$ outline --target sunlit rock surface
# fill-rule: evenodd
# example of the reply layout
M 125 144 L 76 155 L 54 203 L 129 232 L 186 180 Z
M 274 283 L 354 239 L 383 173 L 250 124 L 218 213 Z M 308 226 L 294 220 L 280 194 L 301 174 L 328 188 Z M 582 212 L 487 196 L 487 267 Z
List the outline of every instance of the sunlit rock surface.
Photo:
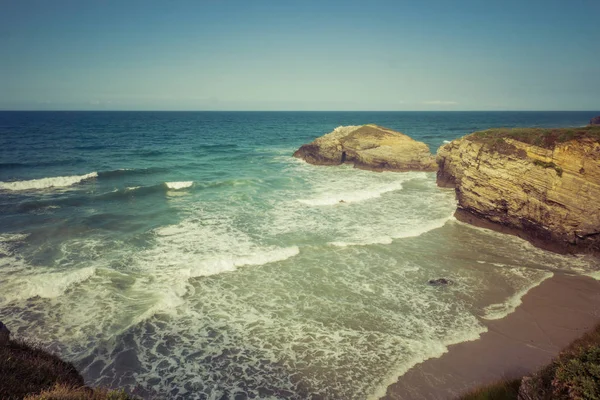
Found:
M 458 205 L 456 217 L 464 221 L 516 234 L 529 240 L 536 245 L 559 251 L 576 252 L 600 252 L 600 125 L 579 128 L 563 129 L 500 129 L 478 132 L 452 142 L 438 149 L 437 160 L 439 167 L 437 179 L 439 187 L 456 187 Z
M 435 160 L 426 144 L 415 140 L 401 133 L 375 125 L 371 124 L 360 126 L 346 126 L 338 127 L 332 132 L 316 139 L 312 142 L 302 146 L 294 153 L 294 157 L 303 159 L 309 163 L 317 165 L 339 165 L 345 163 L 353 164 L 357 168 L 381 171 L 435 171 L 437 168 Z

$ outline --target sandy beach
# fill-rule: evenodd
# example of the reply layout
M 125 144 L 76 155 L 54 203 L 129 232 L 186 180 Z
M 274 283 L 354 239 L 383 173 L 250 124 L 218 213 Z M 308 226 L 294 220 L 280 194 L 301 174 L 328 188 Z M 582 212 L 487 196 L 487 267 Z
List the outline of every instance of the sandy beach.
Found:
M 480 320 L 489 328 L 477 341 L 465 342 L 450 346 L 449 351 L 439 358 L 426 360 L 411 369 L 388 388 L 385 399 L 452 399 L 470 389 L 482 384 L 490 383 L 502 378 L 519 377 L 535 370 L 547 363 L 565 346 L 600 322 L 600 282 L 589 277 L 557 274 L 531 290 L 523 297 L 521 305 L 511 314 L 504 318 L 496 320 Z

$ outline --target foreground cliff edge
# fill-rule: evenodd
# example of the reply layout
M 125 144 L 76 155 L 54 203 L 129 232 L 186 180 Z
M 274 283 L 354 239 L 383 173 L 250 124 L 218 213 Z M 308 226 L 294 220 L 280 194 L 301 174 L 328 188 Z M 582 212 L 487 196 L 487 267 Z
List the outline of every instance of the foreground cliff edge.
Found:
M 110 390 L 102 388 L 91 388 L 84 385 L 84 379 L 72 363 L 64 361 L 58 356 L 45 350 L 41 346 L 10 338 L 10 331 L 0 320 L 0 399 L 5 400 L 142 400 L 128 394 L 122 390 Z
M 416 141 L 404 134 L 372 124 L 358 126 L 340 126 L 330 133 L 320 137 L 311 142 L 300 147 L 293 156 L 315 165 L 340 165 L 345 163 L 352 164 L 357 168 L 379 171 L 436 171 L 437 167 L 434 156 L 430 152 L 429 147 L 424 143 Z
M 527 128 L 511 129 L 493 129 L 474 133 L 445 145 L 438 150 L 436 161 L 438 165 L 437 182 L 440 187 L 455 187 L 458 202 L 457 219 L 473 224 L 517 235 L 540 247 L 560 252 L 588 252 L 600 254 L 600 125 L 588 127 L 556 129 Z

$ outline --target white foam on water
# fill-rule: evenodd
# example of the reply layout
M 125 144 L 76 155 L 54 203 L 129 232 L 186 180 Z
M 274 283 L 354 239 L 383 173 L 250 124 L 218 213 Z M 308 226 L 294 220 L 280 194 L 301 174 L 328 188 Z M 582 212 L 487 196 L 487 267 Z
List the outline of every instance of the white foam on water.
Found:
M 285 260 L 299 254 L 299 246 L 280 247 L 272 245 L 261 245 L 246 234 L 233 226 L 231 220 L 227 218 L 202 221 L 193 217 L 178 224 L 155 229 L 156 241 L 155 246 L 136 255 L 131 267 L 133 271 L 152 278 L 151 280 L 141 279 L 135 283 L 136 290 L 144 290 L 159 294 L 156 304 L 141 317 L 140 321 L 147 318 L 160 311 L 171 310 L 182 302 L 182 298 L 190 291 L 190 279 L 235 271 L 238 267 L 263 265 Z
M 356 246 L 361 246 L 377 244 L 391 244 L 396 239 L 416 237 L 433 230 L 443 227 L 447 222 L 451 220 L 452 216 L 431 221 L 424 223 L 420 226 L 414 227 L 409 225 L 405 226 L 403 230 L 399 230 L 390 233 L 390 236 L 382 236 L 378 237 L 370 236 L 365 236 L 363 240 L 359 242 L 342 242 L 338 241 L 330 242 L 328 244 L 339 247 Z
M 484 325 L 474 326 L 472 330 L 468 330 L 452 335 L 442 342 L 432 342 L 423 344 L 415 340 L 415 348 L 420 350 L 419 355 L 414 357 L 410 360 L 404 362 L 390 373 L 376 389 L 367 396 L 367 400 L 377 400 L 385 397 L 388 387 L 398 381 L 398 377 L 403 375 L 416 365 L 433 358 L 438 358 L 448 352 L 448 347 L 455 344 L 477 340 L 488 330 Z
M 5 268 L 3 262 L 10 257 L 0 257 L 0 281 L 6 276 L 29 278 L 36 269 L 48 283 L 58 282 L 55 293 L 40 282 L 24 290 L 47 295 L 30 301 L 47 317 L 27 333 L 65 344 L 65 355 L 78 361 L 90 356 L 107 367 L 95 375 L 89 365 L 81 367 L 89 382 L 106 385 L 119 383 L 123 373 L 112 366 L 119 348 L 133 348 L 141 365 L 135 372 L 136 382 L 169 398 L 192 393 L 198 397 L 217 398 L 247 390 L 256 398 L 268 398 L 256 388 L 288 391 L 283 395 L 270 397 L 377 398 L 396 378 L 421 361 L 442 355 L 450 344 L 476 339 L 485 329 L 476 316 L 483 306 L 474 306 L 478 286 L 468 283 L 473 270 L 446 264 L 423 253 L 460 258 L 454 248 L 437 252 L 449 239 L 430 235 L 422 242 L 396 240 L 391 246 L 367 246 L 420 235 L 445 225 L 455 209 L 454 193 L 437 189 L 432 173 L 375 173 L 342 167 L 320 168 L 290 161 L 287 167 L 294 170 L 292 185 L 255 192 L 239 186 L 217 201 L 194 199 L 195 191 L 170 203 L 183 219 L 153 230 L 144 249 L 117 243 L 69 240 L 55 259 L 57 269 L 34 267 L 15 259 Z M 489 266 L 493 279 L 497 277 L 517 292 L 538 279 L 543 270 L 530 273 L 503 260 Z M 338 193 L 375 192 L 389 185 L 401 188 L 344 206 L 313 206 L 297 200 L 337 199 Z M 426 286 L 432 272 L 452 279 L 457 284 L 438 289 Z M 13 301 L 12 306 L 23 311 L 10 315 L 16 325 L 30 312 L 26 301 Z M 485 255 L 475 254 L 478 260 L 485 264 Z M 179 389 L 178 395 L 169 395 L 173 388 Z
M 13 234 L 0 234 L 0 256 L 9 257 L 13 255 L 13 248 L 17 245 L 25 240 L 30 234 L 24 233 L 15 233 Z
M 597 280 L 600 280 L 600 271 L 594 271 L 585 273 L 583 274 Z
M 192 186 L 194 182 L 192 181 L 182 181 L 178 182 L 165 182 L 165 184 L 169 189 L 174 190 L 179 190 L 188 188 Z
M 40 190 L 44 189 L 68 187 L 89 179 L 95 178 L 98 176 L 97 172 L 92 172 L 87 174 L 78 176 L 67 176 L 51 177 L 31 180 L 11 182 L 0 182 L 0 190 L 20 191 L 29 190 Z
M 545 250 L 535 246 L 528 241 L 517 236 L 502 233 L 492 230 L 472 225 L 456 220 L 456 223 L 464 227 L 477 231 L 495 239 L 500 240 L 512 248 L 514 253 L 512 255 L 522 262 L 523 265 L 536 264 L 545 266 L 550 270 L 566 271 L 584 275 L 598 271 L 598 265 L 597 258 L 589 255 L 580 254 L 574 255 L 569 254 L 565 255 Z
M 285 260 L 299 254 L 299 248 L 295 246 L 284 248 L 272 248 L 264 250 L 251 254 L 235 257 L 228 257 L 218 256 L 198 263 L 197 267 L 189 270 L 190 277 L 207 276 L 222 273 L 220 272 L 232 271 L 239 267 L 246 266 L 257 266 Z
M 340 137 L 343 137 L 358 129 L 362 127 L 362 125 L 360 126 L 353 126 L 349 125 L 351 126 L 339 126 L 335 128 L 332 132 L 328 133 L 317 138 L 317 140 L 329 140 Z
M 62 272 L 45 272 L 38 269 L 30 269 L 27 275 L 22 275 L 17 278 L 9 280 L 3 283 L 3 290 L 0 296 L 3 302 L 7 302 L 19 300 L 25 300 L 36 297 L 47 298 L 55 298 L 61 296 L 72 286 L 83 282 L 91 277 L 95 274 L 96 269 L 91 267 Z
M 312 396 L 324 398 L 365 398 L 372 393 L 378 393 L 407 369 L 425 359 L 443 354 L 449 343 L 476 338 L 485 328 L 460 304 L 439 298 L 440 293 L 418 287 L 414 283 L 421 268 L 400 262 L 396 257 L 358 248 L 351 248 L 336 255 L 314 252 L 315 264 L 301 252 L 294 260 L 273 268 L 245 270 L 245 274 L 220 274 L 219 278 L 191 280 L 183 300 L 167 311 L 151 309 L 156 317 L 144 314 L 144 324 L 136 325 L 131 332 L 142 367 L 136 373 L 136 382 L 166 393 L 177 387 L 182 395 L 184 389 L 206 398 L 220 398 L 226 393 L 248 390 L 252 397 L 267 398 L 256 389 L 283 390 L 285 394 L 272 396 L 298 399 Z M 178 225 L 162 232 L 162 238 L 177 238 L 187 229 Z M 101 378 L 116 383 L 120 376 L 109 368 Z M 111 361 L 111 346 L 95 355 L 96 359 Z M 155 274 L 144 283 L 152 285 Z M 322 268 L 318 273 L 312 267 L 317 265 Z M 158 287 L 149 285 L 149 293 Z M 190 381 L 199 385 L 190 387 Z
M 343 247 L 378 244 L 390 244 L 396 239 L 419 236 L 424 233 L 442 226 L 450 219 L 455 210 L 456 201 L 452 192 L 438 190 L 432 174 L 421 172 L 398 173 L 394 172 L 377 173 L 359 170 L 346 166 L 324 168 L 290 162 L 287 167 L 308 184 L 281 194 L 279 199 L 260 221 L 260 230 L 267 233 L 272 237 L 288 238 L 292 242 L 301 235 L 305 238 L 318 238 L 315 243 Z
M 305 180 L 311 185 L 310 198 L 300 198 L 296 201 L 311 206 L 328 206 L 343 203 L 353 203 L 380 198 L 383 194 L 403 190 L 403 183 L 415 179 L 425 180 L 429 176 L 425 172 L 409 172 L 405 173 L 393 172 L 384 172 L 375 174 L 369 171 L 357 170 L 347 165 L 325 168 L 306 165 L 302 165 L 296 170 L 304 175 Z M 289 164 L 293 166 L 298 167 L 298 164 Z
M 126 186 L 125 191 L 131 191 L 136 190 L 142 187 L 140 186 L 134 186 L 132 187 L 127 187 Z
M 159 228 L 154 231 L 157 237 L 156 247 L 149 250 L 146 254 L 151 260 L 150 264 L 155 263 L 170 267 L 174 266 L 183 271 L 188 271 L 190 277 L 206 276 L 221 272 L 230 271 L 240 266 L 249 265 L 260 265 L 285 259 L 298 254 L 299 250 L 297 246 L 282 248 L 274 246 L 260 245 L 247 234 L 234 226 L 233 220 L 224 216 L 208 220 L 200 220 L 196 218 L 185 220 L 178 224 Z
M 443 140 L 443 143 L 446 144 L 447 144 L 452 142 L 448 140 Z
M 0 234 L 0 242 L 11 242 L 22 241 L 26 239 L 30 234 L 24 233 L 19 233 L 15 234 Z
M 336 241 L 330 242 L 327 244 L 338 247 L 361 246 L 365 246 L 379 244 L 389 244 L 393 243 L 393 238 L 388 236 L 383 236 L 381 237 L 375 237 L 367 238 L 361 242 L 346 242 Z
M 538 271 L 529 269 L 524 267 L 520 268 L 510 267 L 500 264 L 495 264 L 496 267 L 502 268 L 507 272 L 514 275 L 515 277 L 520 278 L 527 283 L 516 293 L 501 303 L 492 304 L 484 308 L 484 315 L 481 317 L 488 320 L 495 320 L 504 318 L 515 311 L 517 307 L 522 304 L 522 298 L 532 289 L 538 286 L 544 281 L 555 275 L 551 272 L 547 271 Z
M 379 198 L 382 194 L 399 190 L 403 188 L 401 181 L 391 183 L 382 185 L 378 187 L 374 187 L 370 189 L 331 193 L 324 196 L 313 199 L 300 199 L 299 202 L 310 206 L 323 206 L 336 205 L 342 203 L 350 203 L 359 202 L 371 199 Z

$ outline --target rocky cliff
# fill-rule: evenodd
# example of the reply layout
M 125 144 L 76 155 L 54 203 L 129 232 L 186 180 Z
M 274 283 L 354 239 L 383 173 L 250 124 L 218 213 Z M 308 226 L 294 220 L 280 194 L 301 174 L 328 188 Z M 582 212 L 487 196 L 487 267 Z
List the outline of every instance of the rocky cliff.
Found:
M 386 170 L 401 171 L 435 171 L 437 168 L 435 160 L 426 144 L 414 140 L 408 136 L 396 131 L 370 124 L 361 126 L 348 126 L 338 127 L 332 132 L 316 139 L 311 143 L 303 145 L 294 153 L 294 157 L 301 158 L 312 164 L 319 165 L 339 165 L 347 162 L 358 168 L 380 171 Z
M 440 148 L 437 155 L 438 171 L 438 185 L 456 188 L 458 207 L 456 217 L 463 221 L 518 235 L 529 240 L 539 246 L 562 252 L 600 252 L 600 126 L 589 126 L 584 128 L 562 129 L 498 129 L 478 132 L 452 142 Z
M 600 116 L 595 116 L 597 117 L 593 117 L 590 121 L 590 125 L 600 125 Z

